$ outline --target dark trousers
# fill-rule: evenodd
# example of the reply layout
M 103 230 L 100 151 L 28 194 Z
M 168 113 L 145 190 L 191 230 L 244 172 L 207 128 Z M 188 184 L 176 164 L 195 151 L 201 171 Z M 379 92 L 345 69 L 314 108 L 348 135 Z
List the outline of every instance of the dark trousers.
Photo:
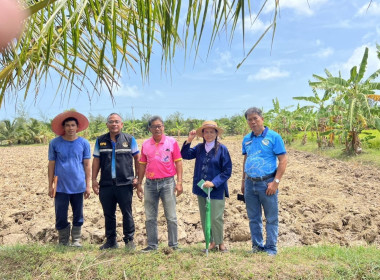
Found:
M 100 201 L 102 205 L 105 219 L 105 234 L 108 242 L 114 242 L 116 239 L 116 207 L 118 203 L 123 217 L 123 232 L 124 236 L 123 239 L 126 243 L 129 241 L 133 240 L 135 229 L 134 221 L 132 214 L 132 203 L 133 189 L 132 185 L 120 186 L 111 186 L 106 186 L 100 187 L 99 195 Z
M 57 230 L 65 229 L 69 225 L 68 218 L 68 208 L 70 203 L 72 209 L 73 215 L 73 226 L 82 226 L 84 221 L 83 216 L 83 193 L 71 194 L 64 193 L 60 192 L 57 192 L 55 198 L 55 203 L 56 225 Z

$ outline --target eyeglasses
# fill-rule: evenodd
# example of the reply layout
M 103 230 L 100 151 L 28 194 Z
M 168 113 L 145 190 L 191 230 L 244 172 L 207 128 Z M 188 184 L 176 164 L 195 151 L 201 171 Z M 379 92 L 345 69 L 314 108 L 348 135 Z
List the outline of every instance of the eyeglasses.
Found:
M 106 122 L 109 124 L 118 124 L 122 122 L 118 120 L 117 120 L 110 120 Z
M 164 126 L 162 125 L 157 125 L 149 127 L 154 130 L 156 129 L 160 129 Z

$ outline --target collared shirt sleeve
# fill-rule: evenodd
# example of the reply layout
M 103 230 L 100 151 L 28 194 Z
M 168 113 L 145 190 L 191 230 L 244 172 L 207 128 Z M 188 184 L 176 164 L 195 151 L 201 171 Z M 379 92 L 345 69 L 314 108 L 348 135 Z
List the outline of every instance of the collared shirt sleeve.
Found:
M 132 135 L 131 146 L 131 151 L 133 156 L 134 156 L 140 152 L 138 148 L 138 145 L 136 140 Z
M 144 145 L 145 143 L 142 144 L 141 152 L 141 156 L 139 162 L 139 163 L 144 164 L 148 163 L 147 162 L 147 158 L 145 153 L 144 152 Z
M 172 156 L 173 154 L 173 160 L 176 161 L 182 160 L 182 158 L 178 143 L 177 141 L 174 141 L 173 146 L 173 151 Z
M 97 137 L 95 144 L 93 153 L 93 157 L 99 158 L 100 157 L 99 144 L 98 139 Z
M 242 155 L 246 155 L 247 154 L 246 147 L 245 143 L 247 142 L 247 136 L 248 138 L 247 134 L 243 139 L 242 144 Z
M 273 145 L 273 150 L 274 154 L 278 156 L 279 155 L 286 154 L 286 150 L 284 142 L 281 136 L 279 134 L 278 137 L 275 138 L 274 147 Z

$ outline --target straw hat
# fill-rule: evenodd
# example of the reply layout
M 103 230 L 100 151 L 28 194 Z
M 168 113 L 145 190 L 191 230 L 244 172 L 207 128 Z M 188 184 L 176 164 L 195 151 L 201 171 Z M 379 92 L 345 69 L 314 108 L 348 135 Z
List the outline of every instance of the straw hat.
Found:
M 203 132 L 201 131 L 205 128 L 213 128 L 218 131 L 218 135 L 221 135 L 223 133 L 223 129 L 219 127 L 215 121 L 204 121 L 201 127 L 196 130 L 196 132 L 197 136 L 202 137 L 203 137 Z
M 82 114 L 79 113 L 74 111 L 67 111 L 58 115 L 53 119 L 51 123 L 51 127 L 54 133 L 61 136 L 65 134 L 64 128 L 62 124 L 62 122 L 66 119 L 71 117 L 77 119 L 78 123 L 78 127 L 77 132 L 83 131 L 84 130 L 88 127 L 89 123 L 88 119 Z

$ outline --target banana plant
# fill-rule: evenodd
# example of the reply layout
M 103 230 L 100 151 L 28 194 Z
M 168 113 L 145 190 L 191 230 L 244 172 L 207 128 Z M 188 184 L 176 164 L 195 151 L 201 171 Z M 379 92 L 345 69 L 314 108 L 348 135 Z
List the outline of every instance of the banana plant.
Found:
M 313 103 L 313 105 L 308 105 L 304 107 L 308 108 L 312 108 L 316 111 L 314 115 L 315 119 L 310 126 L 315 129 L 317 142 L 319 148 L 324 148 L 328 145 L 329 146 L 333 146 L 332 140 L 331 140 L 334 136 L 331 127 L 328 123 L 330 115 L 330 107 L 326 104 L 330 99 L 332 94 L 331 90 L 325 90 L 325 91 L 321 99 L 316 89 L 312 88 L 314 96 L 303 96 L 293 97 L 293 99 L 305 101 Z M 330 141 L 327 141 L 326 137 L 328 134 L 330 138 Z M 331 75 L 328 71 L 326 74 L 331 77 Z
M 324 90 L 330 92 L 334 98 L 335 102 L 339 103 L 341 107 L 345 109 L 343 112 L 343 122 L 345 125 L 345 132 L 346 152 L 357 154 L 361 152 L 361 145 L 359 135 L 367 126 L 368 123 L 372 123 L 380 131 L 380 119 L 377 117 L 372 115 L 369 103 L 369 99 L 380 98 L 380 95 L 376 94 L 376 91 L 380 90 L 380 83 L 374 81 L 380 75 L 380 69 L 371 74 L 368 78 L 364 80 L 365 71 L 367 66 L 368 56 L 368 48 L 366 48 L 363 57 L 359 66 L 353 66 L 350 72 L 350 77 L 346 80 L 342 78 L 340 72 L 338 77 L 332 76 L 330 72 L 326 69 L 325 72 L 327 76 L 326 78 L 316 75 L 312 76 L 318 81 L 310 82 L 309 84 L 312 88 Z M 380 51 L 380 47 L 377 45 L 378 51 Z

